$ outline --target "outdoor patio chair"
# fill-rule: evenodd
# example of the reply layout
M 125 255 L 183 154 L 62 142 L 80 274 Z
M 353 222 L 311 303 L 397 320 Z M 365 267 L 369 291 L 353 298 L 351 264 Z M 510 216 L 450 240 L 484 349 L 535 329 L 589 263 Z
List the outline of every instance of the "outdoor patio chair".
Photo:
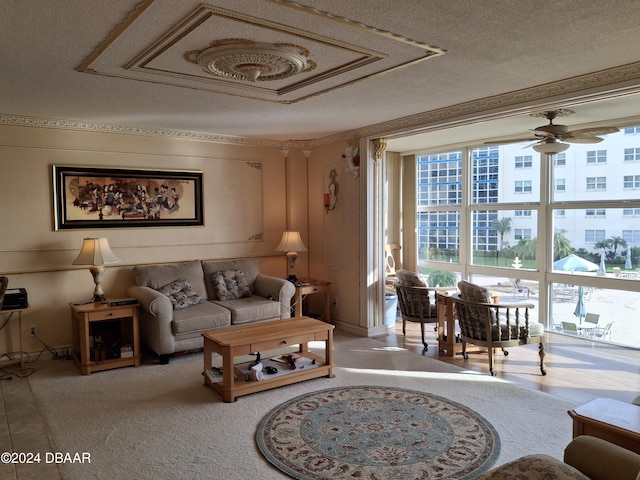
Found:
M 621 268 L 617 267 L 613 267 L 613 270 L 612 268 L 615 277 L 618 278 L 622 277 L 622 273 Z
M 562 324 L 563 333 L 571 335 L 576 335 L 576 337 L 579 333 L 578 327 L 575 323 L 571 322 L 567 322 L 563 321 Z
M 613 324 L 613 322 L 609 323 L 603 327 L 596 327 L 591 331 L 591 335 L 593 338 L 600 339 L 606 341 L 608 335 L 610 341 L 611 339 L 611 328 Z
M 597 325 L 598 323 L 599 318 L 600 314 L 591 313 L 587 313 L 585 317 L 584 322 L 586 324 L 590 324 L 587 326 L 593 327 Z
M 542 375 L 546 375 L 546 370 L 544 362 L 544 325 L 529 320 L 529 312 L 534 308 L 534 304 L 526 303 L 492 303 L 491 293 L 485 288 L 462 280 L 458 284 L 459 293 L 452 296 L 460 328 L 462 343 L 462 354 L 464 359 L 468 360 L 467 347 L 467 342 L 487 349 L 489 361 L 489 369 L 492 376 L 496 375 L 493 362 L 493 348 L 501 348 L 504 354 L 508 355 L 507 347 L 527 345 L 535 343 L 539 343 L 540 370 Z

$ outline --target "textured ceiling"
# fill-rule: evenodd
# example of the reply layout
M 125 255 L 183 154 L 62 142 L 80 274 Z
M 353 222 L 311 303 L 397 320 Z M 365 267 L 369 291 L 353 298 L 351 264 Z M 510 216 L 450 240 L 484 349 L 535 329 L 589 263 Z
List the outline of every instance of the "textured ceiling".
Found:
M 330 139 L 428 126 L 439 133 L 428 133 L 420 142 L 452 143 L 474 137 L 517 135 L 542 123 L 526 114 L 550 106 L 571 106 L 577 113 L 567 121 L 574 125 L 637 116 L 640 79 L 640 3 L 635 0 L 540 0 L 536 2 L 505 0 L 298 0 L 231 0 L 204 2 L 188 0 L 67 0 L 31 1 L 5 0 L 0 5 L 0 47 L 2 66 L 0 81 L 0 122 L 5 123 L 31 123 L 35 125 L 156 133 L 188 132 L 203 139 L 274 144 L 283 141 L 313 144 Z M 190 52 L 198 52 L 226 38 L 295 45 L 307 51 L 316 68 L 289 78 L 267 82 L 250 82 L 210 76 L 187 58 Z M 394 140 L 395 149 L 409 150 L 415 145 Z M 614 100 L 591 102 L 606 93 Z

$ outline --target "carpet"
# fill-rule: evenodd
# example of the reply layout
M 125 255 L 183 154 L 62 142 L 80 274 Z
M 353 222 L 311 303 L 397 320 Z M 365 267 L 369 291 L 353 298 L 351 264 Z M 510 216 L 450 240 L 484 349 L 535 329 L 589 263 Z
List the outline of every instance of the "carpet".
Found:
M 463 479 L 472 478 L 488 469 L 496 460 L 500 447 L 498 433 L 482 416 L 465 406 L 432 394 L 401 388 L 366 386 L 352 386 L 327 389 L 296 397 L 275 408 L 263 418 L 257 429 L 256 438 L 259 449 L 269 462 L 295 479 L 302 480 L 372 478 L 379 479 Z
M 91 452 L 91 464 L 61 464 L 60 469 L 64 480 L 110 480 L 124 478 L 140 480 L 207 480 L 223 478 L 227 480 L 285 480 L 290 477 L 268 462 L 256 446 L 255 433 L 259 424 L 267 413 L 289 399 L 324 389 L 362 385 L 402 388 L 432 394 L 458 402 L 476 411 L 491 423 L 500 436 L 500 451 L 495 466 L 530 453 L 543 453 L 561 459 L 564 449 L 572 437 L 572 421 L 566 412 L 577 405 L 542 392 L 528 390 L 484 373 L 474 372 L 394 347 L 388 347 L 381 341 L 335 332 L 335 378 L 321 378 L 241 397 L 235 403 L 224 403 L 217 393 L 202 384 L 203 354 L 194 354 L 175 359 L 168 366 L 144 361 L 140 367 L 115 369 L 82 376 L 74 362 L 56 361 L 39 361 L 32 365 L 37 369 L 32 376 L 19 380 L 28 382 L 54 452 Z M 321 345 L 311 343 L 310 349 L 319 354 Z M 537 378 L 540 372 L 527 366 Z

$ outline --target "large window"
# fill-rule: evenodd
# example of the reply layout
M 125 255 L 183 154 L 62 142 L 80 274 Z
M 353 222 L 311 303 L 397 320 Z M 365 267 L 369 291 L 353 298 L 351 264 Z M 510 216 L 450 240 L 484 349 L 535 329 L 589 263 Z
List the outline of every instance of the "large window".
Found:
M 547 303 L 536 307 L 534 315 L 539 315 L 549 330 L 562 333 L 561 321 L 580 322 L 573 314 L 581 282 L 587 304 L 607 324 L 613 321 L 608 299 L 612 298 L 632 317 L 640 319 L 640 293 L 627 291 L 640 288 L 640 249 L 640 197 L 636 194 L 640 188 L 640 125 L 605 137 L 596 150 L 589 144 L 574 144 L 565 152 L 552 156 L 540 155 L 532 150 L 529 142 L 476 147 L 471 146 L 448 152 L 418 156 L 418 192 L 417 235 L 420 267 L 426 272 L 448 270 L 467 278 L 480 281 L 491 290 L 499 292 L 504 301 L 518 300 L 512 284 L 517 278 L 530 287 L 534 304 L 545 298 Z M 611 333 L 593 339 L 616 342 L 640 348 L 640 338 L 631 339 L 614 326 Z M 548 178 L 542 178 L 540 166 L 548 161 Z M 617 282 L 627 282 L 623 288 L 616 289 Z M 567 261 L 576 257 L 579 264 Z M 537 294 L 542 290 L 546 292 L 542 298 Z

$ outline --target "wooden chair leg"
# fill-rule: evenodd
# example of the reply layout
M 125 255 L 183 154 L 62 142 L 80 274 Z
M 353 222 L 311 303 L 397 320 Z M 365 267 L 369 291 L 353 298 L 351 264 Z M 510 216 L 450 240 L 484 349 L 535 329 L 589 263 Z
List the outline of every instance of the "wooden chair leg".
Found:
M 493 367 L 493 350 L 492 348 L 488 348 L 488 352 L 489 368 L 491 376 L 495 376 L 497 374 L 496 373 Z
M 421 329 L 421 337 L 424 348 L 424 352 L 425 351 L 428 349 L 428 345 L 426 341 L 425 340 L 425 326 L 424 322 L 422 322 L 420 323 Z
M 546 369 L 546 367 L 544 363 L 545 351 L 543 342 L 540 342 L 539 347 L 540 367 L 541 374 L 544 376 L 547 374 Z
M 402 327 L 402 331 L 403 335 L 407 336 L 406 335 L 406 321 L 403 317 Z

